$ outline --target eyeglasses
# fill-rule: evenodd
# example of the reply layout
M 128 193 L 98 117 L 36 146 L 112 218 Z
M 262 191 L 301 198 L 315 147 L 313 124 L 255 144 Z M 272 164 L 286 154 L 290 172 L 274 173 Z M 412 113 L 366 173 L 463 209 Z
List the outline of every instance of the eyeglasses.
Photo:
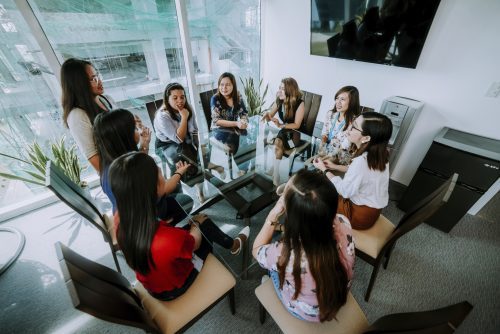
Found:
M 102 77 L 100 73 L 98 73 L 93 76 L 92 77 L 90 80 L 91 84 L 92 83 L 98 84 L 101 80 L 102 83 Z
M 351 129 L 354 129 L 360 132 L 361 134 L 363 131 L 355 126 L 354 123 L 351 123 Z

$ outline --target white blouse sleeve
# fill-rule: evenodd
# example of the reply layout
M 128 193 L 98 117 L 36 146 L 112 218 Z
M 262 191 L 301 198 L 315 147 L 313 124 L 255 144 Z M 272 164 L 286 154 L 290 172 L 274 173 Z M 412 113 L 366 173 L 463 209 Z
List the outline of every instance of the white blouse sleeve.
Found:
M 358 194 L 363 177 L 365 171 L 364 164 L 366 164 L 366 159 L 364 156 L 360 156 L 354 159 L 353 159 L 343 179 L 338 176 L 334 176 L 331 180 L 339 194 L 346 199 Z

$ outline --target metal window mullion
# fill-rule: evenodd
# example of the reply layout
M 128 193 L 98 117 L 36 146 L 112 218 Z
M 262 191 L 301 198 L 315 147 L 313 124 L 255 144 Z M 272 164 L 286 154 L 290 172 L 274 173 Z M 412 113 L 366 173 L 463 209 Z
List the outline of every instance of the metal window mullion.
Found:
M 190 96 L 190 102 L 195 110 L 196 118 L 200 133 L 208 134 L 208 126 L 201 106 L 201 102 L 196 82 L 190 36 L 188 24 L 186 2 L 185 0 L 175 0 L 177 20 L 178 21 L 184 64 L 186 72 L 187 85 L 191 93 Z

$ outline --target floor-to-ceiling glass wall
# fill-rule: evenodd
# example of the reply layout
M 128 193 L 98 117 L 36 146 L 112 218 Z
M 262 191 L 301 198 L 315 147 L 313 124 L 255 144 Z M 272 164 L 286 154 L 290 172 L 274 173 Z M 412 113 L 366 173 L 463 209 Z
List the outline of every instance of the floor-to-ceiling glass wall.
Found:
M 175 0 L 26 0 L 29 7 L 60 64 L 74 56 L 92 62 L 103 78 L 104 92 L 116 102 L 115 106 L 130 109 L 149 124 L 145 103 L 161 98 L 164 88 L 169 82 L 176 81 L 187 86 L 186 75 L 175 4 Z M 0 0 L 0 96 L 0 152 L 25 159 L 24 147 L 34 141 L 39 142 L 44 150 L 48 150 L 49 143 L 66 135 L 68 144 L 72 144 L 72 138 L 62 124 L 59 83 L 54 68 L 49 65 L 44 54 L 48 51 L 41 48 L 16 4 L 21 0 Z M 186 3 L 190 11 L 188 16 L 197 93 L 216 86 L 217 77 L 224 71 L 231 71 L 238 77 L 259 77 L 260 49 L 260 6 L 258 0 L 243 0 L 234 2 L 191 0 Z M 0 207 L 24 200 L 45 190 L 43 186 L 37 186 L 0 177 Z M 0 172 L 16 174 L 29 177 L 21 169 L 30 167 L 19 161 L 0 156 Z M 88 168 L 84 176 L 93 175 L 93 169 Z M 87 165 L 86 159 L 80 155 L 81 163 Z

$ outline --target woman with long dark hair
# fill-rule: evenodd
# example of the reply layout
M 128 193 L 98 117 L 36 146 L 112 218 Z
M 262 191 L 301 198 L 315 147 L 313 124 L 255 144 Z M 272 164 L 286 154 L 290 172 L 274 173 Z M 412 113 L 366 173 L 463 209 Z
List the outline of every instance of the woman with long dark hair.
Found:
M 161 152 L 166 159 L 171 172 L 175 170 L 176 159 L 178 156 L 179 146 L 184 145 L 191 148 L 194 153 L 197 149 L 197 144 L 194 137 L 198 134 L 198 129 L 195 116 L 192 109 L 187 100 L 184 87 L 178 83 L 169 83 L 164 90 L 163 103 L 160 109 L 156 112 L 154 119 L 154 127 L 156 135 L 156 140 L 155 144 L 156 150 Z
M 344 173 L 346 172 L 351 161 L 354 149 L 352 144 L 348 139 L 348 129 L 352 122 L 360 113 L 360 105 L 359 92 L 357 88 L 353 86 L 345 86 L 338 90 L 335 95 L 335 104 L 332 110 L 329 110 L 325 118 L 324 125 L 321 136 L 322 146 L 319 153 L 326 156 L 321 157 L 324 161 L 328 169 Z
M 218 91 L 211 99 L 210 104 L 212 121 L 211 128 L 213 129 L 221 127 L 234 127 L 242 130 L 247 128 L 248 122 L 247 111 L 240 94 L 237 89 L 236 79 L 235 79 L 234 75 L 228 72 L 223 72 L 218 80 Z
M 304 116 L 304 102 L 302 98 L 302 93 L 295 79 L 290 77 L 282 79 L 277 95 L 276 100 L 270 111 L 263 114 L 263 120 L 268 121 L 272 121 L 277 127 L 281 129 L 277 136 L 271 142 L 275 147 L 275 160 L 272 168 L 269 172 L 273 177 L 273 183 L 277 186 L 279 183 L 279 165 L 285 151 L 291 149 L 300 143 L 300 134 L 298 130 L 301 126 Z M 294 146 L 290 147 L 290 141 L 292 141 Z M 278 114 L 280 119 L 273 117 Z
M 147 127 L 143 127 L 141 133 L 136 126 L 134 115 L 130 111 L 123 109 L 118 109 L 107 113 L 103 113 L 97 116 L 94 123 L 94 136 L 100 159 L 101 173 L 101 186 L 111 201 L 114 213 L 116 210 L 116 203 L 115 198 L 109 183 L 109 167 L 114 160 L 123 154 L 131 152 L 138 151 L 138 145 L 141 147 L 149 147 L 151 132 Z M 167 181 L 163 182 L 163 186 L 159 191 L 159 200 L 165 195 L 171 194 L 177 189 L 181 178 L 188 168 L 188 164 L 182 162 L 177 165 L 177 169 Z M 175 199 L 184 205 L 192 204 L 192 200 L 189 196 L 181 194 L 176 194 Z
M 388 167 L 389 157 L 388 145 L 392 132 L 392 123 L 387 116 L 373 112 L 365 112 L 354 120 L 348 130 L 348 140 L 355 145 L 357 149 L 349 168 L 343 178 L 333 175 L 327 168 L 321 159 L 314 159 L 314 166 L 325 173 L 334 185 L 340 195 L 338 203 L 338 212 L 343 214 L 349 218 L 354 229 L 367 229 L 374 225 L 381 211 L 388 203 L 389 165 Z
M 153 158 L 144 153 L 132 152 L 121 156 L 110 165 L 109 175 L 111 188 L 116 198 L 117 210 L 115 217 L 115 225 L 118 243 L 128 264 L 136 273 L 137 278 L 153 297 L 163 300 L 172 300 L 183 294 L 194 281 L 201 267 L 195 267 L 197 256 L 204 260 L 212 248 L 211 243 L 214 242 L 229 250 L 236 255 L 240 252 L 249 234 L 249 228 L 245 227 L 234 240 L 224 233 L 209 219 L 203 215 L 194 216 L 190 229 L 174 227 L 167 222 L 159 220 L 156 203 L 158 196 L 158 189 L 162 189 L 164 180 Z
M 63 63 L 60 74 L 62 91 L 62 96 L 63 118 L 64 123 L 69 129 L 77 145 L 83 154 L 96 171 L 100 173 L 99 158 L 92 134 L 92 129 L 95 117 L 100 113 L 109 111 L 113 108 L 109 99 L 103 95 L 104 91 L 101 77 L 91 63 L 87 61 L 74 58 L 70 58 Z
M 336 214 L 337 206 L 332 204 L 331 199 L 338 196 L 334 186 L 321 174 L 303 169 L 293 176 L 286 185 L 283 193 L 274 207 L 269 213 L 261 230 L 254 241 L 252 253 L 262 267 L 268 269 L 277 294 L 284 305 L 293 316 L 306 321 L 321 322 L 333 319 L 346 300 L 353 275 L 354 257 L 354 248 L 349 221 L 344 216 Z M 284 214 L 284 233 L 281 240 L 271 243 L 274 228 Z

